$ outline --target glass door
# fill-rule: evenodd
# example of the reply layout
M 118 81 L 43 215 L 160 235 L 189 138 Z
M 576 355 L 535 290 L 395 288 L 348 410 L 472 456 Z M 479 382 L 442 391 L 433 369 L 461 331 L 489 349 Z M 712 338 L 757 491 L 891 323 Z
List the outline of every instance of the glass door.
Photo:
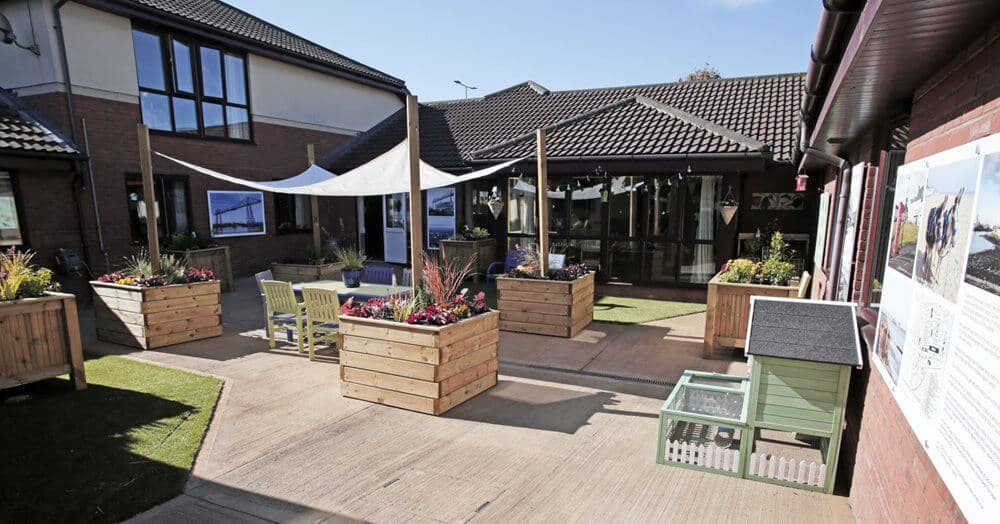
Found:
M 407 206 L 408 196 L 405 192 L 396 194 L 384 195 L 383 200 L 384 257 L 386 262 L 406 264 L 408 260 L 407 227 Z

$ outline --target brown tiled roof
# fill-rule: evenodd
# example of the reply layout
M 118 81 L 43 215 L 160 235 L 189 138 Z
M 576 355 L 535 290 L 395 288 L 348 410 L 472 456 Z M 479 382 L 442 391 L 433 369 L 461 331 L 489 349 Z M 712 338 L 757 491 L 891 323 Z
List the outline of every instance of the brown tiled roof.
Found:
M 473 159 L 501 158 L 515 152 L 525 153 L 527 146 L 502 152 L 502 146 L 531 141 L 530 135 L 539 127 L 553 127 L 549 157 L 578 156 L 720 153 L 758 151 L 780 162 L 790 162 L 795 148 L 803 73 L 792 74 L 567 91 L 549 91 L 533 82 L 522 83 L 480 98 L 428 103 L 420 106 L 421 158 L 440 168 L 466 168 Z M 405 134 L 405 114 L 402 110 L 325 157 L 322 164 L 339 173 L 368 161 L 401 141 Z
M 634 96 L 546 127 L 546 154 L 555 157 L 572 157 L 598 155 L 622 156 L 631 155 L 660 155 L 680 152 L 690 154 L 764 153 L 769 149 L 765 144 L 643 96 Z M 533 154 L 536 146 L 535 132 L 530 132 L 512 140 L 471 153 L 473 159 L 512 159 Z
M 80 154 L 79 149 L 56 128 L 46 123 L 42 117 L 32 108 L 19 99 L 13 92 L 0 88 L 0 153 L 51 155 L 72 157 Z
M 186 21 L 207 26 L 212 29 L 274 49 L 283 53 L 293 55 L 398 88 L 406 86 L 404 81 L 321 46 L 218 0 L 115 0 L 123 5 L 150 9 L 185 19 Z

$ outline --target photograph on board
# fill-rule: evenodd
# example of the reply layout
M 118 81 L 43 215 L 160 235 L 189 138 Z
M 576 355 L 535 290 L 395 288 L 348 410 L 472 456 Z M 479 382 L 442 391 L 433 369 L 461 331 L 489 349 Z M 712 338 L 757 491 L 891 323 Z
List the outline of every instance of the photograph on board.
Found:
M 888 266 L 908 277 L 912 276 L 915 262 L 921 215 L 923 210 L 922 203 L 927 173 L 924 169 L 905 173 L 898 173 L 892 212 L 892 221 L 889 241 Z
M 875 344 L 875 352 L 884 370 L 888 373 L 892 384 L 897 383 L 905 345 L 912 300 L 912 282 L 893 272 L 886 272 L 885 279 L 881 302 L 880 302 Z
M 965 282 L 996 295 L 1000 295 L 1000 153 L 993 153 L 985 157 L 982 176 L 977 198 L 976 210 L 965 276 Z
M 979 158 L 969 158 L 931 168 L 928 174 L 924 196 L 914 274 L 914 278 L 929 289 L 953 303 L 957 300 L 959 286 L 964 276 L 964 268 L 971 229 L 972 215 L 979 163 Z
M 227 237 L 261 235 L 265 235 L 263 193 L 259 191 L 208 191 L 208 202 L 211 233 L 213 237 Z

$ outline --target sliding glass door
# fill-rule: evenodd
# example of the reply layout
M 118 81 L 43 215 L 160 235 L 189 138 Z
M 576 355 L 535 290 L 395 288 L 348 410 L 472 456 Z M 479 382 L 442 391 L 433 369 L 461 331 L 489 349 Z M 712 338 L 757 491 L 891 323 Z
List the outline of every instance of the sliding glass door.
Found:
M 678 286 L 704 284 L 715 274 L 715 234 L 717 225 L 720 176 L 673 175 L 669 176 L 551 176 L 548 190 L 549 206 L 549 226 L 552 252 L 566 254 L 568 263 L 584 263 L 595 269 L 601 268 L 605 278 L 614 281 Z M 507 222 L 508 248 L 531 245 L 537 242 L 537 203 L 534 177 L 508 178 L 507 191 Z

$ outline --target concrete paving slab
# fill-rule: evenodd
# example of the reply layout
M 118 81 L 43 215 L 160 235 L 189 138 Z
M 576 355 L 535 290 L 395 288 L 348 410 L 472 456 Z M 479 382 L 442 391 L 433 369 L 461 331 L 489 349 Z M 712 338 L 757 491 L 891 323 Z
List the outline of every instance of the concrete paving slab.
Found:
M 223 296 L 226 331 L 222 337 L 142 353 L 94 341 L 92 323 L 84 325 L 87 350 L 129 354 L 133 357 L 224 377 L 227 385 L 184 495 L 135 518 L 143 522 L 227 522 L 234 521 L 309 522 L 574 521 L 743 521 L 754 522 L 799 521 L 850 522 L 847 499 L 655 464 L 657 412 L 670 389 L 666 385 L 596 376 L 600 373 L 674 381 L 683 368 L 739 370 L 741 361 L 701 361 L 699 341 L 683 343 L 695 330 L 696 319 L 673 319 L 650 326 L 591 325 L 584 340 L 571 341 L 505 333 L 501 337 L 501 371 L 498 385 L 438 418 L 340 397 L 336 360 L 313 362 L 291 350 L 269 350 L 253 320 L 262 318 L 252 281 Z

